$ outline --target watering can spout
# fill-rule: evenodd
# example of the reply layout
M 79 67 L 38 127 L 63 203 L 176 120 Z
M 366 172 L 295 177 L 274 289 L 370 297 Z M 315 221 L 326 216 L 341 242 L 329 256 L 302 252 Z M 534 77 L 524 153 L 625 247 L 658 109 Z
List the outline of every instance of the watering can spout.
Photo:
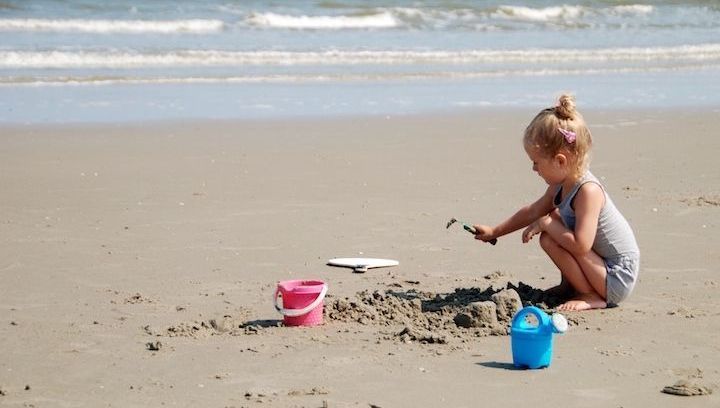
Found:
M 558 313 L 554 313 L 551 317 L 551 323 L 553 328 L 553 332 L 560 334 L 566 332 L 569 326 L 568 322 L 564 315 Z

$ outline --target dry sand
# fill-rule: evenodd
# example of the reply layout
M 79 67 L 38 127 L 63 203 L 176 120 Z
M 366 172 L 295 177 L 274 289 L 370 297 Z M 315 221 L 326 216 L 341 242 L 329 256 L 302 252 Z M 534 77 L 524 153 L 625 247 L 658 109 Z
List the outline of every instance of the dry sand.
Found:
M 596 140 L 592 166 L 635 229 L 642 251 L 642 275 L 633 296 L 618 308 L 570 314 L 571 330 L 556 339 L 552 366 L 541 370 L 513 370 L 507 324 L 499 315 L 497 322 L 458 328 L 451 307 L 492 299 L 492 293 L 524 282 L 523 300 L 558 281 L 556 270 L 534 242 L 523 246 L 518 233 L 501 238 L 496 247 L 477 242 L 460 229 L 444 229 L 449 217 L 494 224 L 545 190 L 521 148 L 521 132 L 535 110 L 424 117 L 354 118 L 321 121 L 231 122 L 3 128 L 0 132 L 0 405 L 11 407 L 137 407 L 160 406 L 244 407 L 266 406 L 299 407 L 531 406 L 538 407 L 707 407 L 720 405 L 720 392 L 687 397 L 662 391 L 716 390 L 720 383 L 720 290 L 718 236 L 720 225 L 719 112 L 585 112 Z M 277 281 L 300 278 L 323 278 L 330 286 L 324 326 L 309 328 L 281 327 L 271 299 Z M 358 274 L 324 265 L 329 258 L 360 256 L 398 259 L 400 266 Z M 364 311 L 347 312 L 352 301 Z

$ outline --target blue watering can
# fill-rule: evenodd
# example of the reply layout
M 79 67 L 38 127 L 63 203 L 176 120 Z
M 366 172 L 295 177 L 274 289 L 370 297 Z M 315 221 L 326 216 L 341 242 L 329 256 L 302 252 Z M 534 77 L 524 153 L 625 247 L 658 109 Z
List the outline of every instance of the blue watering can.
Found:
M 511 328 L 511 340 L 513 363 L 516 367 L 525 367 L 533 369 L 549 366 L 552 358 L 553 344 L 553 333 L 564 333 L 568 327 L 568 322 L 564 316 L 556 313 L 551 316 L 534 306 L 528 306 L 518 311 L 512 319 Z M 528 322 L 527 315 L 534 315 L 536 322 Z

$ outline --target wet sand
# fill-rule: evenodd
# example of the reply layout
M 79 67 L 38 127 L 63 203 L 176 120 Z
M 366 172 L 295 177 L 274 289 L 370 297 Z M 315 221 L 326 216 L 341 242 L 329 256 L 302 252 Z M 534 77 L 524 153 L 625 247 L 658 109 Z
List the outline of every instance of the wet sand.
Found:
M 479 243 L 459 228 L 444 228 L 451 216 L 473 223 L 495 223 L 544 192 L 544 182 L 535 175 L 521 145 L 521 131 L 536 111 L 516 110 L 423 117 L 384 117 L 262 122 L 210 122 L 4 127 L 0 133 L 0 279 L 0 406 L 228 406 L 362 407 L 516 405 L 532 401 L 534 406 L 712 406 L 720 403 L 718 392 L 688 397 L 661 392 L 679 382 L 716 390 L 720 383 L 720 348 L 713 339 L 720 329 L 717 235 L 720 227 L 719 112 L 584 111 L 596 141 L 591 167 L 634 228 L 643 254 L 640 281 L 633 295 L 618 308 L 567 314 L 572 327 L 556 338 L 552 365 L 544 370 L 514 370 L 505 320 L 468 327 L 456 326 L 452 301 L 464 306 L 508 287 L 524 285 L 523 302 L 532 301 L 532 290 L 556 285 L 559 275 L 535 242 L 522 245 L 519 233 L 501 238 L 496 246 Z M 330 285 L 324 326 L 309 328 L 284 328 L 271 300 L 278 280 L 321 278 Z M 324 264 L 333 257 L 379 257 L 400 260 L 400 266 L 358 273 Z M 353 315 L 337 305 L 362 302 L 371 297 L 375 305 Z M 419 310 L 412 307 L 413 298 L 421 298 Z

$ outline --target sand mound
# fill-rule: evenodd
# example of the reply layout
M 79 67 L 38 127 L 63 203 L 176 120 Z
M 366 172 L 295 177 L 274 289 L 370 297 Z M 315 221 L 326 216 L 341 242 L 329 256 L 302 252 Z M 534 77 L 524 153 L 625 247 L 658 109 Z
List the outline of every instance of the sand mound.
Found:
M 493 335 L 507 335 L 512 317 L 524 304 L 531 303 L 542 304 L 545 300 L 541 291 L 521 283 L 517 287 L 509 283 L 506 288 L 498 290 L 491 288 L 456 288 L 454 292 L 445 294 L 414 290 L 400 291 L 391 290 L 370 292 L 366 291 L 358 292 L 353 298 L 327 299 L 325 306 L 325 316 L 329 321 L 354 322 L 365 325 L 374 325 L 400 328 L 387 338 L 403 341 L 418 341 L 424 343 L 446 343 L 453 339 L 462 341 L 469 338 Z
M 686 380 L 681 380 L 670 386 L 663 387 L 662 391 L 663 393 L 681 396 L 693 396 L 708 395 L 712 393 L 712 389 L 706 386 L 697 384 Z

